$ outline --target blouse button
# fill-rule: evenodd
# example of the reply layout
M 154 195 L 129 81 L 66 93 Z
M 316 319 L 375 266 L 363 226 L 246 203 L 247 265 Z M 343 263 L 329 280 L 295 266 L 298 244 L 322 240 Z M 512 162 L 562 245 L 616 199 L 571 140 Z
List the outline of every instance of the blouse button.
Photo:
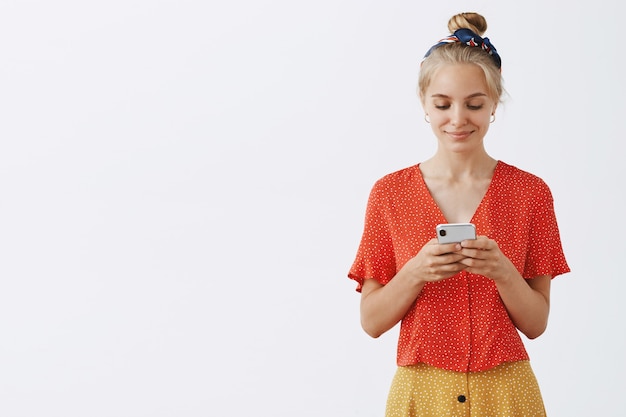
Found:
M 464 403 L 466 401 L 466 397 L 463 395 L 459 395 L 458 398 L 457 398 L 460 403 Z

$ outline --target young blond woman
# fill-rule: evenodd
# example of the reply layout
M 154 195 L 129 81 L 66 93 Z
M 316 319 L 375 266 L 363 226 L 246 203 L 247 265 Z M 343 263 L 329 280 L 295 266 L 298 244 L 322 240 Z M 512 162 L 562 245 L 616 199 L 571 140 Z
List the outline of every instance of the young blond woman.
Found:
M 519 332 L 532 339 L 541 335 L 547 327 L 551 279 L 569 270 L 562 248 L 550 190 L 541 178 L 489 156 L 484 145 L 484 139 L 502 96 L 501 58 L 488 38 L 482 38 L 487 26 L 484 16 L 474 13 L 462 13 L 452 17 L 448 24 L 450 35 L 431 47 L 422 63 L 419 76 L 419 97 L 438 144 L 436 152 L 430 159 L 387 175 L 376 182 L 369 197 L 363 234 L 356 257 L 348 276 L 357 282 L 357 290 L 361 292 L 361 320 L 364 331 L 376 338 L 401 322 L 397 354 L 397 369 L 387 400 L 386 417 L 503 416 L 533 417 L 546 415 L 542 397 Z M 455 243 L 439 244 L 435 236 L 436 224 L 469 222 L 476 226 L 478 238 Z

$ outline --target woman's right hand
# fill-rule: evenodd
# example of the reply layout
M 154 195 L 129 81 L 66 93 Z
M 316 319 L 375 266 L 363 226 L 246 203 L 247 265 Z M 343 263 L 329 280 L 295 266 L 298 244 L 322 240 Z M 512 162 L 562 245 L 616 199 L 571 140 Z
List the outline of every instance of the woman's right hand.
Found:
M 446 244 L 439 244 L 436 238 L 426 244 L 413 258 L 409 260 L 387 284 L 383 285 L 374 279 L 366 279 L 362 287 L 361 302 L 361 323 L 364 330 L 372 337 L 378 337 L 399 322 L 411 307 L 426 283 L 440 281 L 451 277 L 468 267 L 458 262 L 466 257 L 457 252 L 461 250 L 461 245 L 456 243 Z
M 424 245 L 420 251 L 403 266 L 399 272 L 411 277 L 419 282 L 427 283 L 440 281 L 451 277 L 467 268 L 467 266 L 459 262 L 467 257 L 459 252 L 463 249 L 459 243 L 439 244 L 436 237 Z

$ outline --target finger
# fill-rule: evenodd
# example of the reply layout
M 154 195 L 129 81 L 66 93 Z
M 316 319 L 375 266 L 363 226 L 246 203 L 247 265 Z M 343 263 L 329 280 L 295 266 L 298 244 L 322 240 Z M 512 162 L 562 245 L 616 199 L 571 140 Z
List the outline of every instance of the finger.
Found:
M 441 267 L 431 272 L 429 281 L 440 281 L 451 277 L 466 269 L 467 267 L 459 263 L 449 264 Z
M 467 258 L 470 258 L 478 260 L 486 260 L 489 258 L 490 252 L 487 250 L 482 249 L 478 249 L 462 248 L 464 249 L 458 253 L 462 255 Z
M 461 248 L 471 248 L 476 249 L 481 248 L 484 246 L 484 242 L 482 242 L 477 239 L 473 240 L 465 240 L 460 243 Z
M 467 255 L 457 252 L 454 252 L 445 254 L 439 256 L 439 260 L 442 265 L 448 264 L 452 264 L 457 263 L 462 260 L 467 258 Z
M 448 243 L 446 244 L 438 244 L 437 247 L 437 254 L 441 255 L 459 251 L 463 248 L 462 247 L 460 243 Z
M 484 264 L 484 260 L 474 258 L 470 257 L 466 257 L 458 262 L 462 264 L 467 268 L 479 268 L 483 266 Z
M 485 236 L 478 236 L 477 239 L 469 240 L 465 240 L 460 243 L 463 248 L 469 248 L 485 250 L 491 249 L 495 244 L 492 240 Z

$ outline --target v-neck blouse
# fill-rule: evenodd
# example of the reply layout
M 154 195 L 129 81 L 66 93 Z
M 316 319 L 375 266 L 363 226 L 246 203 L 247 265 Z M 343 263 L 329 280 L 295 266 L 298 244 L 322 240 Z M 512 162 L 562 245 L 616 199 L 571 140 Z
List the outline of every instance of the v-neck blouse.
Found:
M 398 342 L 397 363 L 401 366 L 423 363 L 457 372 L 484 371 L 502 363 L 529 359 L 518 331 L 510 319 L 493 281 L 483 276 L 463 271 L 448 279 L 426 284 L 414 304 L 402 320 Z M 471 220 L 476 226 L 478 235 L 485 235 L 497 242 L 501 250 L 513 263 L 523 277 L 527 280 L 544 274 L 553 277 L 570 271 L 563 252 L 550 189 L 541 178 L 498 160 L 490 185 Z M 423 246 L 435 236 L 435 227 L 446 219 L 429 192 L 418 164 L 387 175 L 376 182 L 371 191 L 367 207 L 363 234 L 355 260 L 347 276 L 357 282 L 359 292 L 365 279 L 375 279 L 383 285 L 389 282 L 409 259 L 415 256 Z

